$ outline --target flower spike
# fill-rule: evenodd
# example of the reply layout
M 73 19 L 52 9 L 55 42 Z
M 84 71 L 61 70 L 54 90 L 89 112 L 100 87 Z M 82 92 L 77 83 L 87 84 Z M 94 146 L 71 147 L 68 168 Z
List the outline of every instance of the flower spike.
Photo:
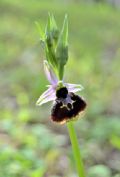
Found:
M 66 64 L 68 60 L 68 22 L 67 15 L 65 15 L 62 30 L 60 31 L 57 26 L 53 15 L 49 13 L 48 22 L 45 30 L 45 34 L 44 35 L 39 25 L 37 24 L 38 29 L 42 38 L 44 45 L 45 52 L 46 56 L 46 60 L 44 62 L 44 68 L 46 76 L 51 85 L 46 86 L 49 88 L 39 97 L 39 98 L 36 104 L 40 106 L 41 105 L 50 101 L 54 101 L 51 109 L 51 113 L 50 117 L 52 121 L 60 124 L 67 123 L 68 128 L 71 141 L 76 162 L 76 166 L 78 171 L 78 176 L 85 177 L 85 174 L 80 154 L 80 150 L 78 144 L 77 138 L 75 132 L 72 122 L 68 122 L 70 121 L 77 120 L 79 115 L 85 111 L 87 105 L 85 99 L 80 96 L 74 93 L 82 90 L 84 90 L 83 89 L 82 85 L 73 84 L 65 83 L 63 82 L 64 72 L 64 67 Z
M 65 83 L 63 80 L 64 71 L 64 67 L 66 64 L 68 60 L 68 22 L 67 15 L 65 16 L 63 26 L 61 31 L 61 33 L 57 27 L 53 14 L 49 14 L 48 22 L 46 28 L 44 36 L 43 34 L 41 35 L 46 37 L 44 41 L 46 54 L 46 60 L 44 60 L 44 70 L 47 78 L 50 83 L 51 84 L 47 86 L 48 88 L 38 99 L 36 104 L 39 106 L 50 101 L 53 101 L 53 105 L 51 109 L 51 119 L 55 122 L 59 123 L 63 123 L 76 119 L 78 115 L 82 113 L 85 109 L 87 104 L 83 98 L 75 93 L 83 90 L 83 86 L 79 84 L 75 84 Z

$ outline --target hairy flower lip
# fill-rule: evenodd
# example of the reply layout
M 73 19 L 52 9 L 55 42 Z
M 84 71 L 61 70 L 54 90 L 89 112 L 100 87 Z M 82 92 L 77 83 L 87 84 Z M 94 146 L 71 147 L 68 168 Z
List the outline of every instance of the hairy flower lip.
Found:
M 70 97 L 70 99 L 64 98 L 66 99 L 62 98 L 56 98 L 56 100 L 54 102 L 51 112 L 51 119 L 55 122 L 62 124 L 68 121 L 72 120 L 77 119 L 77 116 L 82 113 L 85 109 L 87 104 L 86 104 L 85 100 L 81 97 L 71 92 L 69 94 L 68 92 L 68 97 Z M 71 105 L 68 105 L 69 104 Z

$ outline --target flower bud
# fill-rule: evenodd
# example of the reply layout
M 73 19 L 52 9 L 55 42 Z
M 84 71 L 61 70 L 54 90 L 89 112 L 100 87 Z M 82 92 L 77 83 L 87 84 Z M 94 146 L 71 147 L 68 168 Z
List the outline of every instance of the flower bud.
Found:
M 57 63 L 55 55 L 55 49 L 58 38 L 59 33 L 55 20 L 53 15 L 49 14 L 48 23 L 47 23 L 45 35 L 46 35 L 45 41 L 46 43 L 46 52 L 47 56 L 46 54 L 48 61 L 54 66 L 52 67 L 57 67 Z

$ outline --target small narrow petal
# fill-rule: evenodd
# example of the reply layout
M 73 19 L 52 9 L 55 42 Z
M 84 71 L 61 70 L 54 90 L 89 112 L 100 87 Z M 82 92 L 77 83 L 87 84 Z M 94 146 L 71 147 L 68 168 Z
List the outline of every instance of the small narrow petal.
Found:
M 79 84 L 75 84 L 65 83 L 65 85 L 67 88 L 69 92 L 75 92 L 73 93 L 80 91 L 84 89 L 84 87 L 83 86 Z
M 36 103 L 36 105 L 42 106 L 41 105 L 50 101 L 51 101 L 55 100 L 56 96 L 55 92 L 52 86 L 48 88 L 39 98 Z
M 44 68 L 46 76 L 49 82 L 53 85 L 57 85 L 58 80 L 53 71 L 52 70 L 51 66 L 48 64 L 47 60 L 44 60 Z

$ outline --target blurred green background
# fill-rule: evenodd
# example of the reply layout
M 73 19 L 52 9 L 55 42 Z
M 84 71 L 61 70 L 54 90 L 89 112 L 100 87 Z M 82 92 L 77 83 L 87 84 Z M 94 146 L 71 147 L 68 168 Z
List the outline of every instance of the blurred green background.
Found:
M 36 30 L 35 21 L 38 21 L 44 28 L 47 20 L 48 12 L 53 12 L 60 28 L 66 12 L 69 18 L 69 61 L 66 67 L 65 76 L 65 81 L 71 83 L 80 83 L 86 88 L 80 94 L 86 98 L 88 105 L 84 118 L 75 122 L 75 127 L 78 136 L 82 154 L 87 173 L 87 177 L 120 177 L 120 88 L 120 7 L 119 1 L 97 1 L 61 0 L 62 1 L 54 0 L 0 0 L 0 177 L 77 177 L 68 133 L 65 125 L 59 125 L 50 121 L 50 109 L 52 104 L 47 104 L 40 107 L 35 106 L 36 101 L 42 92 L 46 89 L 45 86 L 48 82 L 44 75 L 43 67 L 42 63 L 45 56 L 40 43 L 38 31 Z

